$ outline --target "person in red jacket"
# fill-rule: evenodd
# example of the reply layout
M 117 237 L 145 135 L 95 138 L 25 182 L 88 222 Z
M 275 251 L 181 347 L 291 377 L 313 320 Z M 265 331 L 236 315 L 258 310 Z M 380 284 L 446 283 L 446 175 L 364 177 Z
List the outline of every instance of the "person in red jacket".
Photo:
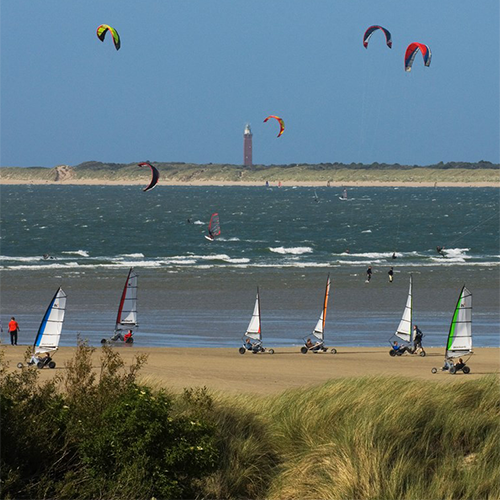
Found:
M 15 317 L 12 317 L 10 322 L 9 323 L 8 328 L 12 345 L 17 345 L 18 337 L 18 333 L 20 330 L 18 322 L 15 319 Z

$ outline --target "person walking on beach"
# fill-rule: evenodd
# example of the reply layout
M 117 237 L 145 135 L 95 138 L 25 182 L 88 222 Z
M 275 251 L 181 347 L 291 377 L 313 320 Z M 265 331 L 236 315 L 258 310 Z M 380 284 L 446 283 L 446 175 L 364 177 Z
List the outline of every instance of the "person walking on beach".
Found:
M 369 266 L 366 272 L 366 283 L 369 283 L 371 279 L 372 274 L 372 270 L 371 266 Z
M 392 283 L 393 281 L 394 271 L 393 273 L 393 268 L 392 266 L 388 272 L 389 278 L 389 283 Z
M 9 323 L 8 328 L 10 336 L 11 341 L 11 345 L 17 345 L 18 339 L 18 333 L 20 330 L 18 322 L 15 319 L 15 317 L 11 317 L 11 321 Z
M 417 325 L 413 325 L 414 335 L 414 348 L 413 352 L 417 351 L 418 348 L 422 349 L 422 342 L 423 334 L 421 330 L 419 329 Z

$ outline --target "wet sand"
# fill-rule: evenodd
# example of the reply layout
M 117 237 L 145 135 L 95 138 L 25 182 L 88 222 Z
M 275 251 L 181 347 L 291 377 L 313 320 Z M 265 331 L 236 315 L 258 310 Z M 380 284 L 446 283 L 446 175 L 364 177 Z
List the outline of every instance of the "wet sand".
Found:
M 275 354 L 239 354 L 237 348 L 139 348 L 122 346 L 117 348 L 127 364 L 139 353 L 148 353 L 148 361 L 141 371 L 139 379 L 146 384 L 169 389 L 177 392 L 185 388 L 205 386 L 210 389 L 230 393 L 243 393 L 276 394 L 292 388 L 317 385 L 336 378 L 375 376 L 388 376 L 444 383 L 473 380 L 486 375 L 500 375 L 500 348 L 478 348 L 468 362 L 472 372 L 466 376 L 461 372 L 455 375 L 440 371 L 436 374 L 430 373 L 433 367 L 441 368 L 443 361 L 443 349 L 429 348 L 426 357 L 407 355 L 391 358 L 388 353 L 388 348 L 367 348 L 349 347 L 339 348 L 337 354 L 301 354 L 298 348 L 276 349 Z M 73 357 L 76 347 L 62 347 L 53 357 L 57 364 L 54 370 L 44 369 L 40 374 L 40 380 L 47 380 L 55 375 L 64 373 L 66 361 Z M 16 370 L 17 363 L 22 360 L 27 346 L 4 346 L 5 361 L 9 362 L 9 370 Z M 95 349 L 93 364 L 96 371 L 100 369 L 99 349 Z

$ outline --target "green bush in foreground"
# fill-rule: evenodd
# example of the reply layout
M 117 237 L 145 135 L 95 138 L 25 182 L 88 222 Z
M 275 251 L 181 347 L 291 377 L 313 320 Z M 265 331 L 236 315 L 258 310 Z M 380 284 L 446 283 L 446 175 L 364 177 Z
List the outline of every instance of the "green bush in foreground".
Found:
M 123 498 L 127 499 L 176 498 L 360 499 L 500 499 L 500 384 L 496 377 L 446 384 L 388 378 L 345 379 L 264 398 L 247 395 L 227 396 L 193 388 L 177 396 L 139 385 L 135 377 L 145 359 L 139 357 L 127 371 L 117 353 L 109 348 L 103 348 L 100 373 L 94 373 L 90 359 L 93 350 L 82 344 L 62 379 L 37 386 L 37 370 L 27 369 L 10 375 L 1 369 L 1 477 L 3 498 Z

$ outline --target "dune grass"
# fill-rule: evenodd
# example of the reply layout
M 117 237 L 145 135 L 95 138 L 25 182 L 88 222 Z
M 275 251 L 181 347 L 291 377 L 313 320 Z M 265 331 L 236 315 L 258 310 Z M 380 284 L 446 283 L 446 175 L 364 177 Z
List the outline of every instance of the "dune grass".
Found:
M 37 383 L 37 370 L 31 368 L 12 373 L 0 367 L 2 453 L 1 460 L 2 498 L 120 498 L 309 499 L 408 499 L 423 500 L 500 499 L 500 384 L 497 376 L 446 384 L 382 377 L 338 379 L 313 388 L 289 390 L 277 396 L 226 395 L 198 387 L 176 394 L 165 391 L 152 380 L 136 378 L 145 359 L 139 358 L 127 369 L 116 350 L 102 349 L 101 370 L 95 375 L 89 362 L 92 349 L 83 344 L 78 348 L 63 377 L 44 384 Z

